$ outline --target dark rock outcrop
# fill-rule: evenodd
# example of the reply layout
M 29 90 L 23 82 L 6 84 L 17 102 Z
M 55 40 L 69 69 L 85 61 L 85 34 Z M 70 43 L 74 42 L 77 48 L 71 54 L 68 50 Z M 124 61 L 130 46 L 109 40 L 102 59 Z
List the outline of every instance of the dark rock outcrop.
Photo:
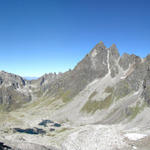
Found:
M 4 144 L 5 143 L 0 142 L 0 150 L 12 150 L 12 148 L 11 147 Z
M 46 146 L 48 147 L 44 146 L 37 144 L 25 142 L 21 142 L 17 141 L 18 142 L 12 141 L 8 141 L 4 142 L 0 142 L 0 150 L 59 150 L 54 147 L 50 146 Z

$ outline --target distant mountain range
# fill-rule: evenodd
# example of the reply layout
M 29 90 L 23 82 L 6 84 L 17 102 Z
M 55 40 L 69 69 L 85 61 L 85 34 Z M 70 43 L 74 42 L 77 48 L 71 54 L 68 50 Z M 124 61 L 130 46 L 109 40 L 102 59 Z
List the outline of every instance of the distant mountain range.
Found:
M 25 78 L 23 79 L 30 80 L 35 80 L 39 78 L 39 77 L 26 76 L 22 78 Z

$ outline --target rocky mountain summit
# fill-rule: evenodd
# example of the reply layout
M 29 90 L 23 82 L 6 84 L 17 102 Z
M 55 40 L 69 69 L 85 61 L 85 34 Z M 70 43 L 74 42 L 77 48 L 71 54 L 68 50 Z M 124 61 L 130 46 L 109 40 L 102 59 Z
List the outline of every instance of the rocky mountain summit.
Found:
M 77 65 L 73 70 L 70 70 L 64 73 L 56 75 L 57 74 L 47 74 L 43 76 L 39 79 L 36 81 L 40 84 L 37 86 L 41 86 L 43 91 L 49 90 L 46 92 L 50 95 L 56 95 L 62 93 L 67 93 L 68 97 L 68 99 L 71 98 L 76 95 L 82 90 L 86 87 L 85 86 L 97 78 L 103 78 L 107 73 L 108 75 L 109 71 L 111 72 L 111 76 L 113 77 L 117 74 L 118 70 L 116 69 L 118 69 L 115 62 L 119 59 L 119 54 L 115 45 L 114 46 L 113 44 L 111 48 L 106 48 L 102 42 L 101 42 L 95 46 L 90 53 L 86 55 L 84 59 L 80 62 Z
M 108 75 L 110 75 L 112 79 L 113 79 L 123 72 L 127 72 L 121 78 L 121 79 L 116 85 L 116 87 L 114 92 L 117 96 L 121 96 L 118 94 L 126 95 L 133 91 L 138 91 L 138 90 L 142 84 L 145 84 L 145 89 L 146 87 L 146 83 L 150 82 L 149 81 L 149 71 L 150 66 L 149 55 L 145 58 L 144 59 L 132 54 L 133 55 L 126 54 L 126 53 L 121 56 L 120 56 L 116 46 L 114 43 L 110 48 L 106 48 L 103 42 L 100 42 L 92 49 L 90 53 L 86 55 L 84 59 L 80 62 L 77 65 L 73 70 L 70 70 L 64 73 L 56 74 L 46 74 L 37 80 L 32 82 L 36 82 L 37 86 L 40 87 L 40 92 L 52 96 L 58 96 L 62 97 L 63 100 L 69 101 L 81 91 L 90 83 L 96 79 L 101 79 L 107 76 Z M 125 84 L 128 86 L 125 92 Z M 148 103 L 148 97 L 145 97 L 145 99 Z M 147 91 L 143 89 L 145 92 Z M 143 93 L 144 95 L 148 95 Z
M 40 142 L 41 148 L 63 150 L 117 150 L 115 149 L 124 150 L 149 150 L 150 146 L 149 142 L 150 136 L 149 124 L 150 124 L 150 70 L 150 54 L 145 58 L 141 58 L 133 54 L 131 55 L 125 53 L 121 57 L 120 55 L 115 44 L 114 44 L 109 48 L 106 47 L 103 42 L 100 42 L 76 65 L 74 69 L 66 72 L 57 74 L 53 73 L 46 74 L 35 80 L 28 81 L 19 76 L 1 71 L 0 74 L 0 108 L 1 112 L 0 117 L 0 134 L 3 141 L 9 141 L 8 144 L 13 142 L 18 143 L 16 149 L 21 147 L 19 142 L 23 142 L 24 148 L 29 144 L 31 148 L 29 149 L 34 149 Z M 60 126 L 54 126 L 54 122 Z M 16 129 L 21 132 L 13 132 Z M 31 131 L 37 134 L 30 134 Z M 42 135 L 38 133 L 44 131 Z

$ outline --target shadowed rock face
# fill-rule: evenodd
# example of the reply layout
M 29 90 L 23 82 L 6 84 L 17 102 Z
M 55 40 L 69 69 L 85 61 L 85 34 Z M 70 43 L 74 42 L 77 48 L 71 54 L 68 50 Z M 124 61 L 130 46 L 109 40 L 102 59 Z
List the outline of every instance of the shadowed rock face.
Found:
M 143 93 L 143 97 L 144 97 L 146 102 L 150 105 L 150 68 L 148 67 L 146 76 L 145 76 L 143 84 L 143 89 L 144 89 Z
M 0 150 L 12 150 L 11 147 L 8 146 L 1 142 L 0 143 Z
M 6 141 L 7 144 L 5 144 L 2 142 L 0 142 L 0 150 L 59 150 L 53 147 L 47 147 L 37 144 L 22 142 L 18 142 Z

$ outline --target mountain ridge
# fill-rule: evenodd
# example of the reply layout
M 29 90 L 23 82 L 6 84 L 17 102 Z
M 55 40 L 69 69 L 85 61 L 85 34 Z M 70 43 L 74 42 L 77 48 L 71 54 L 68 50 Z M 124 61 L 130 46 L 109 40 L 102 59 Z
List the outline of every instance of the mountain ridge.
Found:
M 53 146 L 60 150 L 77 150 L 75 149 L 88 150 L 115 150 L 116 148 L 122 150 L 131 150 L 135 149 L 142 150 L 149 150 L 149 143 L 150 135 L 149 131 L 150 117 L 149 119 L 150 111 L 150 55 L 144 58 L 141 58 L 133 54 L 131 55 L 125 53 L 121 57 L 115 44 L 108 48 L 101 41 L 71 70 L 60 74 L 52 73 L 46 74 L 35 80 L 28 81 L 16 75 L 2 72 L 0 74 L 0 84 L 1 101 L 0 127 L 3 129 L 0 133 L 9 141 L 14 142 L 9 137 L 13 137 L 17 142 L 24 141 L 28 142 L 24 144 L 24 150 L 29 143 L 34 143 L 33 147 L 39 144 L 39 141 L 42 145 Z M 13 129 L 18 129 L 18 131 L 31 131 L 37 134 L 37 131 L 43 131 L 44 135 L 33 136 L 28 133 L 22 134 Z M 134 134 L 135 141 L 132 140 L 132 134 Z M 44 123 L 46 124 L 42 127 L 40 125 Z M 54 124 L 60 126 L 55 128 Z M 6 109 L 2 109 L 4 105 Z M 10 147 L 15 145 L 12 143 Z M 108 143 L 112 143 L 109 146 Z M 20 142 L 18 147 L 20 147 Z
M 106 47 L 102 41 L 96 45 L 79 63 L 75 66 L 73 70 L 70 70 L 63 73 L 55 74 L 57 73 L 52 73 L 46 74 L 42 76 L 37 79 L 28 81 L 19 76 L 11 73 L 7 75 L 13 75 L 11 76 L 20 78 L 25 85 L 25 82 L 28 86 L 28 92 L 29 90 L 34 93 L 32 89 L 32 85 L 35 87 L 36 84 L 37 88 L 38 89 L 35 88 L 36 91 L 40 93 L 44 93 L 46 89 L 47 90 L 48 90 L 51 94 L 56 96 L 56 89 L 57 91 L 64 90 L 60 92 L 64 93 L 68 93 L 68 99 L 73 97 L 83 89 L 84 89 L 84 87 L 95 79 L 98 78 L 102 78 L 108 73 L 110 73 L 112 78 L 116 76 L 117 73 L 118 75 L 118 65 L 117 67 L 118 63 L 120 68 L 121 67 L 125 70 L 129 68 L 129 65 L 135 63 L 136 65 L 142 61 L 147 60 L 149 56 L 149 55 L 145 58 L 143 59 L 138 56 L 134 55 L 135 54 L 130 55 L 126 53 L 124 53 L 121 57 L 120 55 L 117 48 L 115 44 L 111 44 L 113 45 L 109 48 L 106 48 Z M 66 91 L 69 87 L 69 85 L 71 89 L 72 87 L 74 92 Z M 13 88 L 20 88 L 14 85 L 19 83 L 12 83 L 15 87 Z M 3 73 L 7 74 L 6 72 L 2 71 L 1 70 L 1 74 Z M 48 85 L 52 84 L 54 87 Z M 29 98 L 28 101 L 30 101 Z

